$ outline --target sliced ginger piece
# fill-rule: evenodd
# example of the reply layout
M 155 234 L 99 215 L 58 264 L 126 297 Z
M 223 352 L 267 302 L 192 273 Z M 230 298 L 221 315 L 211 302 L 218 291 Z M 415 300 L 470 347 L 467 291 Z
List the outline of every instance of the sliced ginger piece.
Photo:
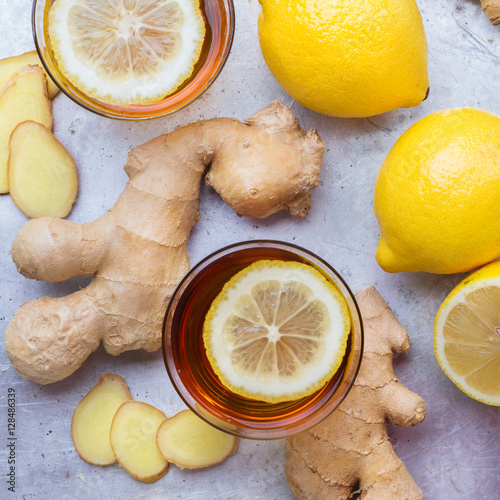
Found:
M 38 65 L 44 72 L 47 79 L 49 99 L 53 99 L 59 92 L 59 88 L 48 75 L 43 66 L 36 50 L 35 50 L 18 55 L 0 59 L 0 91 L 14 74 L 25 66 L 32 65 Z
M 161 454 L 170 462 L 182 468 L 199 468 L 211 466 L 221 462 L 237 452 L 238 446 L 238 438 L 214 428 L 196 415 L 190 410 L 184 410 L 163 422 L 158 430 L 157 439 L 157 444 Z
M 10 139 L 10 153 L 8 167 L 8 179 L 11 197 L 17 206 L 29 217 L 49 216 L 62 218 L 68 215 L 76 198 L 78 190 L 78 178 L 76 166 L 72 157 L 66 149 L 45 126 L 33 121 L 20 122 L 14 130 Z
M 32 120 L 45 126 L 48 130 L 52 130 L 52 121 L 51 106 L 47 91 L 47 80 L 40 66 L 26 66 L 16 73 L 8 82 L 0 95 L 0 193 L 5 193 L 9 191 L 8 169 L 9 149 L 9 142 L 11 134 L 18 124 L 27 120 Z
M 169 463 L 161 454 L 156 443 L 156 437 L 159 426 L 167 419 L 165 414 L 156 408 L 146 403 L 132 400 L 124 403 L 120 406 L 113 419 L 110 432 L 110 442 L 119 464 L 134 478 L 145 482 L 153 482 L 164 476 L 168 469 Z
M 107 373 L 99 378 L 98 382 L 77 405 L 72 418 L 71 431 L 73 442 L 78 455 L 86 462 L 96 465 L 108 465 L 117 461 L 110 442 L 110 430 L 112 421 L 118 409 L 124 402 L 132 399 L 126 383 L 119 375 Z

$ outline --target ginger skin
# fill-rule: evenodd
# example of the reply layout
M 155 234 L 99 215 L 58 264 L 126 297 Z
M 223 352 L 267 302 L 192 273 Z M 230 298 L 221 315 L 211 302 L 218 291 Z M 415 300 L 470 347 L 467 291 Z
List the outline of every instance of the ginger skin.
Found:
M 404 464 L 396 455 L 387 433 L 387 419 L 398 425 L 408 427 L 421 422 L 425 417 L 425 404 L 422 398 L 405 387 L 399 382 L 393 371 L 393 352 L 407 352 L 410 347 L 407 333 L 374 287 L 369 287 L 356 295 L 365 331 L 363 358 L 357 379 L 344 401 L 323 421 L 308 430 L 286 440 L 285 475 L 291 490 L 298 499 L 306 500 L 349 499 L 357 484 L 363 500 L 420 500 L 424 497 Z
M 77 275 L 95 275 L 89 286 L 64 298 L 43 298 L 27 302 L 19 308 L 5 332 L 6 348 L 12 364 L 21 376 L 41 384 L 53 383 L 71 375 L 102 342 L 107 352 L 116 355 L 132 349 L 157 350 L 161 345 L 161 328 L 166 307 L 173 290 L 190 267 L 187 246 L 190 231 L 198 219 L 200 183 L 206 168 L 210 167 L 205 179 L 239 215 L 260 218 L 284 209 L 297 218 L 304 217 L 310 206 L 310 190 L 317 186 L 325 144 L 315 130 L 307 132 L 300 127 L 292 112 L 280 102 L 275 101 L 253 115 L 245 122 L 227 118 L 217 118 L 191 124 L 152 140 L 132 150 L 125 166 L 129 181 L 112 209 L 92 223 L 82 224 L 60 219 L 43 217 L 29 221 L 16 236 L 12 245 L 12 256 L 18 271 L 28 278 L 58 282 Z
M 481 0 L 482 11 L 487 15 L 491 22 L 495 26 L 500 24 L 500 0 Z

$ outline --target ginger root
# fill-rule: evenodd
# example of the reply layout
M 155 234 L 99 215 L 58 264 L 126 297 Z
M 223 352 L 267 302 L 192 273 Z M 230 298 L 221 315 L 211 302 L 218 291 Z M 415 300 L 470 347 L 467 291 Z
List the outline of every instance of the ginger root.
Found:
M 488 17 L 493 25 L 500 25 L 500 0 L 481 0 L 481 5 L 484 12 Z
M 126 383 L 121 376 L 107 373 L 99 378 L 98 383 L 92 387 L 76 407 L 72 417 L 71 434 L 75 449 L 82 460 L 95 465 L 108 465 L 117 461 L 110 442 L 110 430 L 113 419 L 118 409 L 124 402 L 132 399 Z
M 11 135 L 9 145 L 10 151 L 8 165 L 8 178 L 11 197 L 19 209 L 29 217 L 51 216 L 58 217 L 66 217 L 71 210 L 76 198 L 78 190 L 78 177 L 75 162 L 67 150 L 45 126 L 33 121 L 24 121 L 17 125 Z
M 315 130 L 307 132 L 300 127 L 292 112 L 280 102 L 275 101 L 250 117 L 245 123 L 231 118 L 216 118 L 191 124 L 145 143 L 130 152 L 125 168 L 130 180 L 111 211 L 91 223 L 83 224 L 47 217 L 32 219 L 19 232 L 12 243 L 12 256 L 18 271 L 28 278 L 58 282 L 77 275 L 95 275 L 89 286 L 64 298 L 45 298 L 29 301 L 20 307 L 5 331 L 6 349 L 12 364 L 21 376 L 41 384 L 56 382 L 72 374 L 102 341 L 107 352 L 116 355 L 131 349 L 157 350 L 160 346 L 162 322 L 169 297 L 189 268 L 187 245 L 190 230 L 198 219 L 200 182 L 206 167 L 211 165 L 205 179 L 238 214 L 256 218 L 265 217 L 283 209 L 300 219 L 310 208 L 310 190 L 317 186 L 325 144 Z
M 120 465 L 134 478 L 144 482 L 155 482 L 168 472 L 169 463 L 161 454 L 156 443 L 156 437 L 159 427 L 167 418 L 165 414 L 153 406 L 139 401 L 130 400 L 123 403 L 118 409 L 113 419 L 109 436 L 112 448 Z
M 374 287 L 370 287 L 357 294 L 357 298 L 363 321 L 365 335 L 362 362 L 357 379 L 343 402 L 326 419 L 310 429 L 286 440 L 285 475 L 291 490 L 298 499 L 321 500 L 334 499 L 338 500 L 351 498 L 353 490 L 358 486 L 362 498 L 384 500 L 415 500 L 423 498 L 422 492 L 415 483 L 404 464 L 396 455 L 388 437 L 386 428 L 388 419 L 397 425 L 412 426 L 425 419 L 425 404 L 421 397 L 409 390 L 400 383 L 394 373 L 392 364 L 393 352 L 407 352 L 410 347 L 407 333 Z
M 217 464 L 236 453 L 238 446 L 238 438 L 217 429 L 204 421 L 190 410 L 183 410 L 162 423 L 158 430 L 157 441 L 158 448 L 165 459 L 181 468 L 193 469 L 206 467 Z

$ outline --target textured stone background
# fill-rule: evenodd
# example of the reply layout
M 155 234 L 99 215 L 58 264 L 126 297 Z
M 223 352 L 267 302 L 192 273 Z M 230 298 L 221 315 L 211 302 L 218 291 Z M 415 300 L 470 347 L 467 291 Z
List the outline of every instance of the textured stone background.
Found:
M 334 119 L 304 109 L 279 87 L 263 61 L 257 38 L 258 0 L 236 0 L 236 33 L 232 53 L 218 81 L 194 104 L 172 116 L 145 123 L 130 123 L 104 119 L 82 109 L 61 94 L 53 102 L 55 134 L 75 157 L 80 175 L 80 194 L 69 219 L 81 222 L 92 221 L 112 206 L 128 179 L 122 169 L 130 148 L 190 122 L 216 116 L 246 117 L 276 98 L 290 106 L 305 128 L 316 128 L 328 143 L 320 185 L 313 193 L 313 209 L 300 223 L 281 213 L 261 221 L 238 218 L 211 189 L 201 188 L 201 219 L 192 233 L 189 246 L 192 264 L 222 246 L 247 239 L 272 238 L 300 244 L 328 260 L 345 278 L 353 291 L 375 284 L 411 336 L 412 351 L 396 359 L 396 372 L 404 384 L 425 398 L 428 412 L 425 422 L 412 429 L 388 428 L 396 449 L 427 498 L 443 500 L 497 498 L 500 487 L 500 408 L 488 407 L 465 396 L 446 378 L 434 359 L 432 337 L 433 320 L 440 303 L 464 275 L 388 274 L 379 268 L 373 256 L 380 235 L 372 207 L 373 186 L 378 171 L 390 147 L 408 127 L 431 112 L 450 107 L 477 106 L 500 114 L 500 27 L 492 27 L 475 0 L 418 0 L 429 43 L 430 98 L 416 108 L 399 110 L 369 119 Z M 113 359 L 99 349 L 70 379 L 45 387 L 21 379 L 9 364 L 2 335 L 0 342 L 0 497 L 34 499 L 221 499 L 256 500 L 293 499 L 283 475 L 283 441 L 242 441 L 237 455 L 218 466 L 206 470 L 184 471 L 173 466 L 164 479 L 149 485 L 132 479 L 117 465 L 99 469 L 81 461 L 71 445 L 70 424 L 74 406 L 105 371 L 124 375 L 135 398 L 154 404 L 171 416 L 184 407 L 168 380 L 160 353 L 134 352 Z M 36 283 L 18 276 L 9 254 L 11 240 L 27 220 L 7 195 L 0 195 L 0 334 L 4 331 L 18 306 L 33 297 L 66 295 L 89 281 L 80 277 L 61 284 Z M 34 49 L 30 21 L 31 0 L 0 0 L 0 58 Z M 7 491 L 7 388 L 15 388 L 17 396 L 16 494 Z

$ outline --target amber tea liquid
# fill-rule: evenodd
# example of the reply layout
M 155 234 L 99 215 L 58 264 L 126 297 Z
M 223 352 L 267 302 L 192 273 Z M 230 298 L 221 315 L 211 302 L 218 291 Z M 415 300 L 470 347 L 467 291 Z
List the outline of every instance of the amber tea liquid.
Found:
M 259 429 L 272 434 L 272 430 L 299 426 L 304 423 L 331 399 L 345 380 L 347 372 L 352 371 L 354 328 L 351 331 L 345 356 L 341 366 L 330 382 L 318 392 L 301 400 L 272 404 L 244 398 L 228 390 L 219 380 L 213 371 L 207 357 L 203 343 L 202 333 L 205 316 L 213 301 L 227 281 L 235 274 L 256 260 L 267 259 L 292 260 L 312 264 L 297 255 L 280 247 L 266 246 L 238 249 L 210 262 L 196 273 L 196 278 L 186 285 L 175 308 L 175 312 L 168 321 L 172 333 L 170 337 L 171 367 L 167 366 L 172 377 L 177 379 L 192 397 L 197 410 L 203 415 L 222 421 L 226 427 Z

